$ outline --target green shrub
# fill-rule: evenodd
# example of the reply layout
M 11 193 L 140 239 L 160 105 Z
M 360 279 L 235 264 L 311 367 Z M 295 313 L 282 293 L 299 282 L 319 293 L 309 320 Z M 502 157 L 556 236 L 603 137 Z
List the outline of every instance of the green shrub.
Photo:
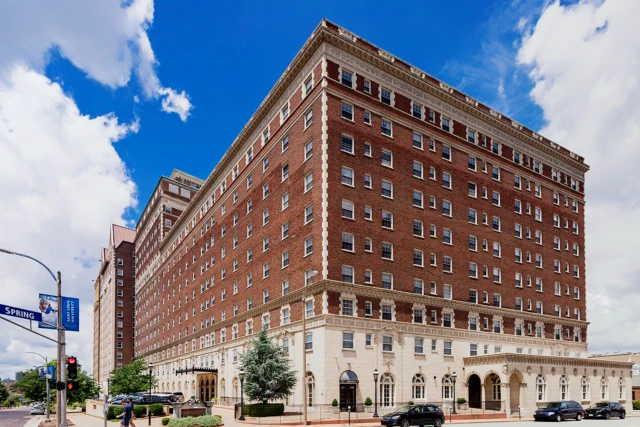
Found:
M 150 408 L 152 416 L 160 416 L 164 415 L 164 405 L 160 403 L 154 403 L 150 405 Z
M 276 416 L 284 414 L 284 404 L 250 404 L 244 406 L 244 414 L 256 417 Z
M 168 427 L 216 427 L 222 424 L 222 418 L 217 415 L 212 416 L 210 415 L 203 415 L 205 416 L 193 417 L 187 417 L 178 419 L 176 418 L 166 419 L 169 420 L 167 426 Z
M 134 417 L 137 418 L 142 418 L 146 416 L 147 414 L 147 409 L 146 405 L 135 405 L 133 409 Z
M 169 423 L 171 418 L 166 417 L 168 418 L 163 418 L 162 420 L 162 424 L 163 426 L 167 426 Z
M 461 397 L 459 398 L 457 398 L 456 401 L 458 404 L 463 404 L 467 403 L 467 400 L 465 398 Z
M 107 419 L 109 420 L 114 419 L 123 412 L 123 407 L 121 406 L 112 405 L 108 407 L 107 415 Z
M 412 400 L 410 400 L 406 403 L 408 403 L 408 405 L 414 405 L 414 401 Z
M 632 404 L 633 405 L 633 409 L 636 410 L 640 410 L 640 401 L 638 400 L 634 400 Z
M 367 397 L 364 402 L 364 405 L 367 406 L 371 406 L 373 404 L 372 400 L 368 397 Z
M 337 399 L 334 398 L 332 402 L 332 406 L 335 407 L 339 406 L 338 405 L 338 403 Z

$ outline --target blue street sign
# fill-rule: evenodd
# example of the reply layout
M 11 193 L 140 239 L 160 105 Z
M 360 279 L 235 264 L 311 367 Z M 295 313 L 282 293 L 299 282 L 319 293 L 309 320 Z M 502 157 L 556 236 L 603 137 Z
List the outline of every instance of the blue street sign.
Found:
M 37 324 L 39 328 L 50 329 L 55 329 L 57 326 L 57 318 L 58 304 L 56 296 L 45 294 L 39 294 L 39 309 L 42 314 L 40 322 L 46 322 L 47 324 L 41 323 Z M 62 326 L 68 331 L 79 331 L 79 299 L 66 297 L 62 296 Z
M 42 321 L 42 315 L 41 313 L 23 309 L 5 305 L 0 304 L 0 315 L 6 315 L 25 319 L 32 320 L 40 322 Z

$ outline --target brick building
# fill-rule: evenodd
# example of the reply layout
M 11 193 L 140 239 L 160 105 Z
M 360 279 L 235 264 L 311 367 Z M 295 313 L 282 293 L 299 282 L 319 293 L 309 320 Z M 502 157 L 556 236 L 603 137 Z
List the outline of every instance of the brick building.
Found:
M 116 367 L 130 363 L 133 357 L 133 338 L 135 247 L 136 230 L 113 224 L 110 227 L 109 243 L 108 247 L 102 249 L 102 256 L 99 273 L 94 283 L 95 298 L 94 303 L 94 345 L 93 366 L 94 380 L 99 383 L 105 381 L 109 373 Z
M 452 405 L 454 372 L 458 372 L 455 395 L 467 398 L 470 406 L 506 411 L 519 406 L 529 413 L 541 402 L 559 398 L 589 401 L 607 398 L 630 403 L 630 367 L 628 363 L 587 359 L 587 337 L 584 246 L 584 159 L 327 20 L 322 21 L 159 245 L 152 265 L 136 289 L 136 354 L 153 363 L 162 389 L 208 400 L 232 401 L 239 398 L 238 358 L 256 330 L 264 327 L 289 352 L 295 369 L 306 374 L 305 384 L 299 386 L 289 402 L 303 403 L 303 387 L 310 407 L 340 401 L 340 406 L 360 409 L 366 397 L 374 398 L 373 368 L 379 370 L 378 397 L 383 411 L 411 400 Z M 307 317 L 306 330 L 302 331 L 302 313 Z M 306 353 L 307 366 L 302 366 L 302 351 Z

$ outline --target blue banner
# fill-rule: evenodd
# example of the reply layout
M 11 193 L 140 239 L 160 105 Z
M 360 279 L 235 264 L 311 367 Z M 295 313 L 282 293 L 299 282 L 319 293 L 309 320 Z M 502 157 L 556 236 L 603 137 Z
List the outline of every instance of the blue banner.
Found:
M 50 378 L 55 379 L 55 366 L 41 366 L 39 367 L 38 368 L 38 372 L 39 378 L 43 379 L 46 378 L 46 375 L 50 375 Z
M 42 321 L 38 325 L 39 328 L 50 329 L 56 329 L 57 325 L 58 307 L 56 296 L 45 294 L 39 294 L 39 309 L 42 314 Z M 62 326 L 68 331 L 79 331 L 79 299 L 66 297 L 63 296 L 61 309 L 62 311 Z

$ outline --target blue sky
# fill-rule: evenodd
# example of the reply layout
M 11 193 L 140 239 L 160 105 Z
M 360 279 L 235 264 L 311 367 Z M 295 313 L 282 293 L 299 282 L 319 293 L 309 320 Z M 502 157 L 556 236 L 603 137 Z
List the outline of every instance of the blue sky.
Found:
M 117 142 L 115 147 L 138 187 L 139 208 L 128 213 L 127 217 L 136 221 L 160 175 L 168 175 L 175 167 L 204 179 L 211 170 L 323 17 L 329 19 L 414 65 L 506 113 L 511 113 L 508 102 L 498 96 L 499 79 L 504 78 L 509 90 L 518 90 L 521 102 L 513 117 L 534 128 L 540 127 L 541 112 L 527 97 L 531 84 L 522 74 L 518 83 L 498 69 L 505 66 L 511 72 L 521 71 L 512 68 L 516 52 L 513 44 L 518 35 L 515 30 L 517 14 L 505 14 L 502 8 L 512 3 L 456 0 L 406 2 L 392 6 L 383 1 L 321 2 L 178 2 L 161 0 L 155 3 L 154 23 L 148 32 L 158 63 L 157 72 L 162 81 L 187 92 L 194 107 L 186 123 L 161 111 L 157 102 L 143 100 L 135 105 L 133 96 L 139 96 L 138 82 L 134 79 L 126 86 L 114 90 L 89 78 L 57 52 L 45 71 L 50 78 L 63 82 L 65 90 L 72 95 L 83 113 L 98 115 L 112 110 L 122 122 L 140 118 L 140 131 Z M 532 7 L 531 16 L 539 12 L 539 8 Z M 388 15 L 395 15 L 393 19 L 384 19 Z

